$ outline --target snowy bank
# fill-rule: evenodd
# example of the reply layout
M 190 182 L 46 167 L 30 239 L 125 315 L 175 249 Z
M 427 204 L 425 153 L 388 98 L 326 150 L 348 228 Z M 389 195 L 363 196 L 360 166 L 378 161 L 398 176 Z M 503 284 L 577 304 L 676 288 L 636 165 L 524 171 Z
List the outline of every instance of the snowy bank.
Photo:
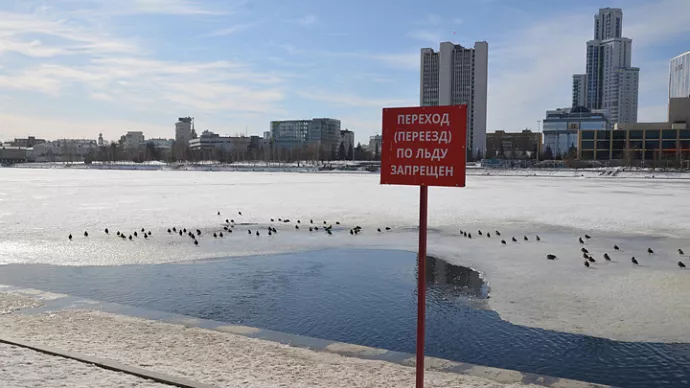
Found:
M 299 348 L 222 331 L 222 327 L 214 331 L 181 325 L 165 323 L 90 310 L 70 310 L 51 313 L 24 315 L 14 313 L 0 316 L 0 329 L 6 335 L 59 349 L 111 359 L 121 363 L 221 387 L 316 387 L 413 387 L 415 368 L 382 361 L 346 357 L 333 353 Z M 425 375 L 425 387 L 499 388 L 538 387 L 535 385 L 517 383 L 502 383 L 486 378 L 429 370 Z M 430 359 L 429 368 L 442 368 L 445 360 Z M 505 371 L 503 378 L 519 380 L 521 373 Z M 561 386 L 556 378 L 553 387 L 568 387 L 575 383 L 564 379 Z M 594 386 L 586 383 L 576 386 Z M 0 292 L 0 300 L 6 296 Z

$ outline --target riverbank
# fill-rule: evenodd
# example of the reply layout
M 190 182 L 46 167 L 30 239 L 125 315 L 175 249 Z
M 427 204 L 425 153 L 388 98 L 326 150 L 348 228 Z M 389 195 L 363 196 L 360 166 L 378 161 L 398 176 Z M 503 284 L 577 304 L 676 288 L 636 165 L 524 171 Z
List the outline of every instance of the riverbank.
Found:
M 157 314 L 156 320 L 137 317 L 137 310 L 120 306 L 121 313 L 107 312 L 117 307 L 76 298 L 33 290 L 4 287 L 0 295 L 0 331 L 3 335 L 44 346 L 112 360 L 127 365 L 220 387 L 240 386 L 251 387 L 412 387 L 414 382 L 413 356 L 383 350 L 295 336 L 246 327 L 222 324 L 212 327 L 211 322 L 188 317 L 139 310 L 139 314 Z M 426 387 L 482 388 L 597 387 L 602 386 L 568 380 L 523 374 L 518 372 L 475 366 L 427 357 Z M 398 363 L 385 361 L 386 357 L 399 359 Z
M 5 168 L 93 170 L 139 171 L 181 171 L 238 172 L 331 173 L 354 174 L 378 174 L 378 167 L 374 167 L 370 162 L 333 161 L 320 163 L 308 162 L 277 163 L 257 162 L 252 163 L 248 162 L 227 164 L 211 163 L 170 163 L 154 162 L 138 163 L 124 162 L 83 164 L 85 163 L 28 163 L 16 164 Z M 489 168 L 476 165 L 467 165 L 466 174 L 470 176 L 499 176 L 514 177 L 609 178 L 670 179 L 690 179 L 690 172 L 678 170 L 667 170 L 635 168 L 597 168 L 581 169 L 559 168 Z

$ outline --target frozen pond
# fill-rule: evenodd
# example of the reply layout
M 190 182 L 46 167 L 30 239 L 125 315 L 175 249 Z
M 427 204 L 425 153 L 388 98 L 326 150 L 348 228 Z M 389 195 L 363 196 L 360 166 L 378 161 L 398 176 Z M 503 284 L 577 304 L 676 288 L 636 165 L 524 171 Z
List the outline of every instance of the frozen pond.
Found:
M 430 189 L 429 254 L 482 272 L 492 287 L 488 307 L 508 322 L 530 327 L 635 342 L 690 343 L 686 322 L 690 314 L 690 270 L 679 270 L 677 261 L 690 261 L 676 252 L 679 248 L 690 254 L 690 208 L 686 204 L 690 185 L 683 181 L 652 179 L 503 177 L 469 176 L 467 189 Z M 0 169 L 0 263 L 37 263 L 78 266 L 170 263 L 221 257 L 260 255 L 329 248 L 350 248 L 416 250 L 417 191 L 414 187 L 380 186 L 376 175 L 216 172 L 121 171 Z M 190 238 L 166 233 L 173 226 L 203 231 L 197 247 Z M 598 261 L 589 268 L 584 267 L 578 238 L 588 234 L 592 236 L 584 245 Z M 128 235 L 142 228 L 152 231 L 151 239 L 134 238 L 132 242 L 114 237 L 118 230 Z M 334 225 L 333 235 L 307 231 L 310 219 L 323 228 L 323 221 Z M 221 231 L 226 218 L 237 222 L 233 233 L 214 239 L 210 234 Z M 347 232 L 357 224 L 364 230 L 355 237 Z M 494 231 L 499 229 L 508 244 L 502 246 Z M 459 230 L 472 231 L 474 239 L 460 237 Z M 280 232 L 270 238 L 266 232 L 270 225 Z M 544 259 L 549 252 L 560 258 L 552 262 Z M 636 268 L 631 264 L 632 255 L 642 264 Z M 612 256 L 612 262 L 603 261 L 604 252 Z M 278 218 L 290 218 L 290 223 L 278 223 Z M 614 253 L 614 243 L 622 248 Z
M 6 266 L 0 273 L 0 283 L 36 288 L 208 319 L 411 353 L 415 350 L 416 276 L 416 256 L 412 252 L 380 250 L 329 250 L 267 256 L 196 261 L 192 263 L 108 266 L 62 266 L 15 264 Z M 486 307 L 487 288 L 477 272 L 429 258 L 427 265 L 428 280 L 427 355 L 458 361 L 627 387 L 679 387 L 690 382 L 690 344 L 631 343 L 525 327 L 508 323 Z

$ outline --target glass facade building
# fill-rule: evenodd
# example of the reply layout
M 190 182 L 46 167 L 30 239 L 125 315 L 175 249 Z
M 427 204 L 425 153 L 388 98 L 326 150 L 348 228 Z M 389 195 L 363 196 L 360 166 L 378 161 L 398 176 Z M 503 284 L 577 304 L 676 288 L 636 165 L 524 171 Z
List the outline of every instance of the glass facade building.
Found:
M 326 118 L 316 118 L 308 120 L 271 121 L 271 137 L 276 148 L 282 148 L 293 149 L 302 147 L 308 144 L 317 145 L 328 151 L 333 151 L 339 144 L 340 140 L 341 120 Z
M 670 160 L 685 160 L 690 159 L 690 129 L 684 129 L 685 125 L 680 125 L 684 128 L 649 129 L 589 130 L 580 131 L 578 153 L 578 159 L 583 160 L 630 160 L 647 161 Z
M 584 107 L 560 109 L 552 111 L 548 111 L 543 123 L 544 151 L 549 147 L 553 156 L 566 155 L 571 148 L 578 148 L 578 132 L 581 130 L 600 130 L 607 129 L 609 124 L 607 118 L 601 113 L 592 112 L 588 109 Z

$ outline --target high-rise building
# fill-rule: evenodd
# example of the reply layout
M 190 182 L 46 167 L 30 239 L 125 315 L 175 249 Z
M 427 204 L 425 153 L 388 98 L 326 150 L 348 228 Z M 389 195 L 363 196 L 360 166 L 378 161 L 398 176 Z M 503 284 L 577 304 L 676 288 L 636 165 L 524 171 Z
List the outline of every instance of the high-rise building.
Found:
M 467 104 L 467 147 L 468 159 L 477 157 L 484 154 L 486 139 L 487 102 L 488 72 L 488 42 L 475 42 L 474 48 L 468 48 L 449 42 L 441 42 L 439 52 L 429 48 L 421 48 L 420 77 L 420 105 L 425 106 Z
M 587 92 L 586 94 L 587 86 L 587 74 L 574 74 L 573 77 L 572 102 L 572 107 L 583 106 L 587 106 Z
M 631 56 L 632 40 L 622 36 L 622 10 L 618 8 L 602 8 L 594 17 L 594 39 L 587 42 L 586 74 L 584 78 L 586 85 L 586 92 L 584 97 L 578 97 L 578 102 L 584 101 L 587 108 L 594 110 L 604 110 L 611 123 L 632 123 L 637 121 L 637 113 L 639 82 L 639 69 L 631 66 Z M 582 80 L 581 75 L 575 75 L 573 83 L 573 103 L 575 103 L 575 79 Z
M 671 58 L 669 70 L 670 75 L 669 80 L 669 98 L 683 98 L 690 97 L 690 51 L 689 51 L 672 59 Z
M 599 13 L 594 16 L 595 23 L 594 24 L 594 38 L 597 40 L 604 40 L 614 38 L 622 38 L 622 10 L 617 8 L 600 8 Z

